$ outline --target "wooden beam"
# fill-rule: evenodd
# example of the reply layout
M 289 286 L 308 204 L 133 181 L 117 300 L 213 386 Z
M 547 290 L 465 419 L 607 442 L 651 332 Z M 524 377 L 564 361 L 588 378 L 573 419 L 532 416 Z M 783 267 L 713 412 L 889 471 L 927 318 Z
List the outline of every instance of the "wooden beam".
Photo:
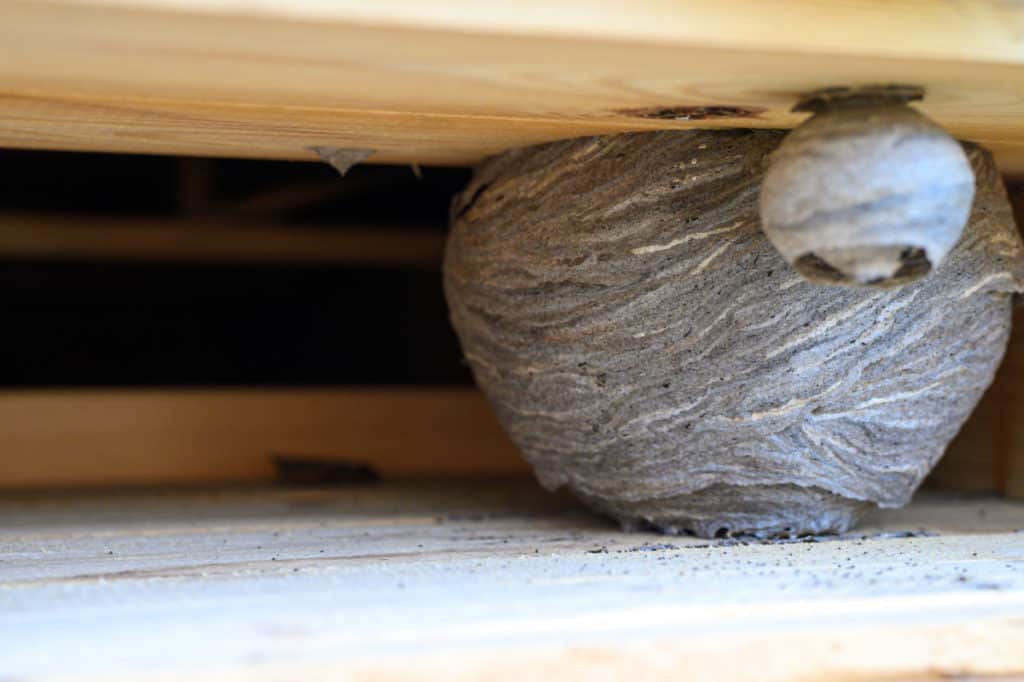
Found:
M 103 259 L 127 261 L 192 261 L 333 264 L 436 269 L 440 267 L 445 235 L 442 231 L 410 228 L 391 229 L 356 226 L 318 229 L 278 225 L 231 224 L 225 221 L 179 220 L 135 217 L 98 218 L 91 217 L 0 214 L 0 257 L 62 259 Z
M 526 465 L 500 429 L 482 395 L 469 388 L 437 388 L 429 389 L 226 389 L 10 391 L 0 394 L 0 488 L 91 486 L 239 481 L 264 482 L 274 480 L 276 456 L 371 465 L 382 476 L 456 475 L 526 473 Z
M 932 0 L 859 0 L 855 2 L 823 3 L 818 0 L 717 0 L 713 4 L 696 0 L 642 0 L 636 3 L 595 5 L 591 0 L 521 0 L 513 5 L 492 0 L 448 0 L 432 4 L 393 0 L 266 0 L 257 4 L 244 0 L 91 0 L 92 5 L 197 14 L 354 24 L 468 32 L 486 32 L 519 36 L 546 36 L 737 47 L 794 52 L 825 52 L 942 58 L 954 55 L 975 60 L 1009 63 L 1024 63 L 1024 50 L 1015 33 L 1021 26 L 1021 12 L 1010 3 L 983 0 L 960 5 Z
M 991 145 L 1007 172 L 1024 172 L 1024 103 L 1024 47 L 1017 38 L 1024 23 L 1024 6 L 993 0 L 953 4 L 939 0 L 863 0 L 852 4 L 805 0 L 642 1 L 619 7 L 599 7 L 581 0 L 529 1 L 508 6 L 492 1 L 451 0 L 440 4 L 354 0 L 245 3 L 240 0 L 0 0 L 0 146 L 311 159 L 313 145 L 368 147 L 378 150 L 372 161 L 463 165 L 510 147 L 572 136 L 660 128 L 711 127 L 790 127 L 802 118 L 788 112 L 799 93 L 827 86 L 887 82 L 914 83 L 929 90 L 922 108 L 956 135 Z
M 254 682 L 461 680 L 632 680 L 718 682 L 846 681 L 879 682 L 967 679 L 1019 680 L 1024 671 L 1024 536 L 1021 504 L 923 497 L 906 509 L 871 513 L 851 535 L 810 542 L 743 542 L 625 533 L 563 497 L 545 495 L 528 481 L 431 481 L 317 490 L 257 490 L 9 497 L 0 500 L 0 637 L 4 643 L 0 675 L 11 680 Z
M 383 476 L 492 475 L 529 472 L 526 464 L 498 424 L 483 396 L 471 388 L 401 388 L 391 389 L 238 389 L 10 390 L 0 394 L 0 489 L 273 481 L 281 472 L 274 462 L 278 455 L 297 461 L 368 465 Z M 978 409 L 933 474 L 930 486 L 965 492 L 1002 492 L 1024 497 L 1024 396 L 1006 398 L 1003 387 L 1021 383 L 1017 375 L 1024 365 L 1024 345 L 1017 345 L 995 388 Z

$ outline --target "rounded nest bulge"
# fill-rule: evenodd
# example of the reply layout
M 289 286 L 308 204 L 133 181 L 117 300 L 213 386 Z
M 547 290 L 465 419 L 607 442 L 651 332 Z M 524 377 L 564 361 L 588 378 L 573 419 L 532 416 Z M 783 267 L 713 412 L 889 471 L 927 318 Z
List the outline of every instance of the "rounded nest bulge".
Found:
M 472 371 L 504 426 L 548 488 L 567 486 L 585 502 L 628 525 L 649 524 L 667 532 L 691 532 L 704 536 L 745 533 L 762 536 L 845 531 L 867 507 L 903 505 L 934 464 L 991 381 L 1007 343 L 1012 293 L 1021 287 L 1021 245 L 998 174 L 988 153 L 974 146 L 966 150 L 977 178 L 977 194 L 969 224 L 942 266 L 921 280 L 897 289 L 822 287 L 808 282 L 789 267 L 761 230 L 757 203 L 765 159 L 782 141 L 781 131 L 668 131 L 579 139 L 511 151 L 485 163 L 453 205 L 453 224 L 445 256 L 444 279 L 451 317 Z

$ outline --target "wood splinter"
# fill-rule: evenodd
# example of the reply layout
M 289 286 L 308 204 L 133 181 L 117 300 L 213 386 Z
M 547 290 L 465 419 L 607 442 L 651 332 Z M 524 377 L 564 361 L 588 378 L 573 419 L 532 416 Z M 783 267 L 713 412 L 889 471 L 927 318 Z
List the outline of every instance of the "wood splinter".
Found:
M 571 140 L 508 152 L 485 163 L 455 203 L 443 274 L 452 320 L 476 379 L 505 427 L 548 488 L 568 487 L 582 500 L 627 525 L 650 525 L 669 533 L 783 535 L 846 531 L 866 508 L 902 506 L 941 455 L 991 381 L 1008 342 L 1012 293 L 1022 290 L 1022 248 L 998 172 L 988 152 L 971 144 L 953 149 L 911 114 L 886 110 L 884 120 L 909 126 L 908 149 L 935 151 L 952 174 L 940 178 L 919 163 L 914 173 L 935 180 L 936 194 L 922 194 L 928 214 L 947 209 L 952 215 L 932 241 L 861 242 L 856 246 L 921 248 L 931 275 L 892 289 L 819 286 L 794 273 L 761 229 L 758 206 L 765 160 L 782 142 L 783 131 L 669 131 Z M 910 280 L 906 259 L 865 271 L 814 243 L 809 251 L 855 281 Z M 775 158 L 775 179 L 804 171 L 789 153 L 812 129 L 794 134 Z M 769 215 L 798 216 L 799 201 L 774 205 L 767 184 L 760 195 Z M 863 214 L 899 221 L 909 213 L 884 201 Z M 952 246 L 973 184 L 978 190 L 963 239 Z M 872 178 L 849 178 L 857 193 L 874 184 Z M 964 171 L 956 164 L 964 153 L 971 165 Z M 857 212 L 854 226 L 871 227 Z M 939 195 L 948 190 L 956 196 L 951 204 Z M 846 121 L 846 109 L 827 114 Z M 819 192 L 846 191 L 819 184 Z

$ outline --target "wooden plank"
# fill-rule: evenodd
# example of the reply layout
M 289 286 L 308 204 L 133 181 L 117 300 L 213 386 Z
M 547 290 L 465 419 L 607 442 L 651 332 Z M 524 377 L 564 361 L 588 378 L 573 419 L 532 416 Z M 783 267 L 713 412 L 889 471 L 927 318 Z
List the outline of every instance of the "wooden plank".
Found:
M 1024 532 L 1024 504 L 923 497 L 907 510 L 874 513 L 850 536 L 807 542 L 737 542 L 623 533 L 565 499 L 543 494 L 530 482 L 430 481 L 312 491 L 231 491 L 55 497 L 19 496 L 0 500 L 0 640 L 6 645 L 0 669 L 3 678 L 41 680 L 310 680 L 529 679 L 539 671 L 558 679 L 678 679 L 735 681 L 940 679 L 1024 674 Z
M 375 163 L 417 163 L 442 166 L 468 165 L 509 148 L 585 135 L 679 126 L 672 123 L 636 120 L 625 121 L 423 113 L 395 112 L 285 105 L 250 105 L 224 102 L 0 92 L 0 146 L 39 149 L 302 160 L 318 160 L 308 147 L 323 145 L 372 148 L 377 151 L 368 161 Z
M 383 25 L 472 32 L 483 31 L 517 35 L 545 35 L 741 47 L 771 50 L 937 57 L 957 56 L 996 62 L 1024 62 L 1024 52 L 1015 33 L 1023 26 L 1020 11 L 1006 3 L 983 1 L 961 5 L 925 0 L 861 0 L 839 3 L 822 3 L 818 0 L 720 0 L 716 2 L 647 0 L 629 5 L 596 5 L 588 0 L 522 0 L 515 4 L 470 0 L 446 0 L 431 6 L 405 0 L 299 0 L 253 3 L 243 0 L 104 0 L 97 4 L 158 10 L 199 12 Z M 900 40 L 882 40 L 899 35 Z
M 5 146 L 312 159 L 309 145 L 373 147 L 378 162 L 469 163 L 507 147 L 579 135 L 668 127 L 790 127 L 801 118 L 788 112 L 798 93 L 823 87 L 884 81 L 920 84 L 930 92 L 922 108 L 958 135 L 992 145 L 1007 171 L 1024 172 L 1024 129 L 1017 124 L 1024 109 L 1024 49 L 1017 38 L 1024 26 L 1024 6 L 992 0 L 962 3 L 923 0 L 823 3 L 810 0 L 643 1 L 620 7 L 600 7 L 578 0 L 516 4 L 451 0 L 441 6 L 392 0 L 370 3 L 364 0 L 243 3 L 239 0 L 1 0 L 0 5 L 0 143 Z
M 368 464 L 383 476 L 407 476 L 525 472 L 525 465 L 502 432 L 482 396 L 468 387 L 421 389 L 229 389 L 10 391 L 0 394 L 0 487 L 109 486 L 135 484 L 270 481 L 275 477 L 274 456 L 281 455 L 318 460 Z
M 526 473 L 529 468 L 501 429 L 483 397 L 471 388 L 325 389 L 211 389 L 27 390 L 0 392 L 0 489 L 273 481 L 279 474 L 274 455 L 317 461 L 368 465 L 384 476 L 464 475 Z M 1024 398 L 1017 389 L 1024 366 L 1024 334 L 1018 334 L 995 384 L 928 480 L 929 487 L 964 492 L 997 492 L 1024 499 Z
M 91 217 L 0 214 L 0 257 L 60 259 L 114 259 L 124 261 L 198 261 L 331 264 L 439 269 L 446 235 L 438 230 L 408 228 L 381 228 L 353 226 L 319 229 L 280 225 L 229 224 L 225 221 L 181 220 L 138 217 L 97 218 Z

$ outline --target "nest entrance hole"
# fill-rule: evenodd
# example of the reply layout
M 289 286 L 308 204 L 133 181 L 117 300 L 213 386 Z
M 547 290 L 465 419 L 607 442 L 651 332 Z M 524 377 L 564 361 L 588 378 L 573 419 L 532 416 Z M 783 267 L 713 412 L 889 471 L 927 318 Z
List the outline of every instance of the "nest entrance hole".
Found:
M 817 283 L 860 285 L 887 287 L 905 284 L 921 278 L 931 271 L 932 265 L 924 249 L 911 245 L 878 245 L 825 249 L 804 254 L 795 260 L 794 267 L 807 279 Z

